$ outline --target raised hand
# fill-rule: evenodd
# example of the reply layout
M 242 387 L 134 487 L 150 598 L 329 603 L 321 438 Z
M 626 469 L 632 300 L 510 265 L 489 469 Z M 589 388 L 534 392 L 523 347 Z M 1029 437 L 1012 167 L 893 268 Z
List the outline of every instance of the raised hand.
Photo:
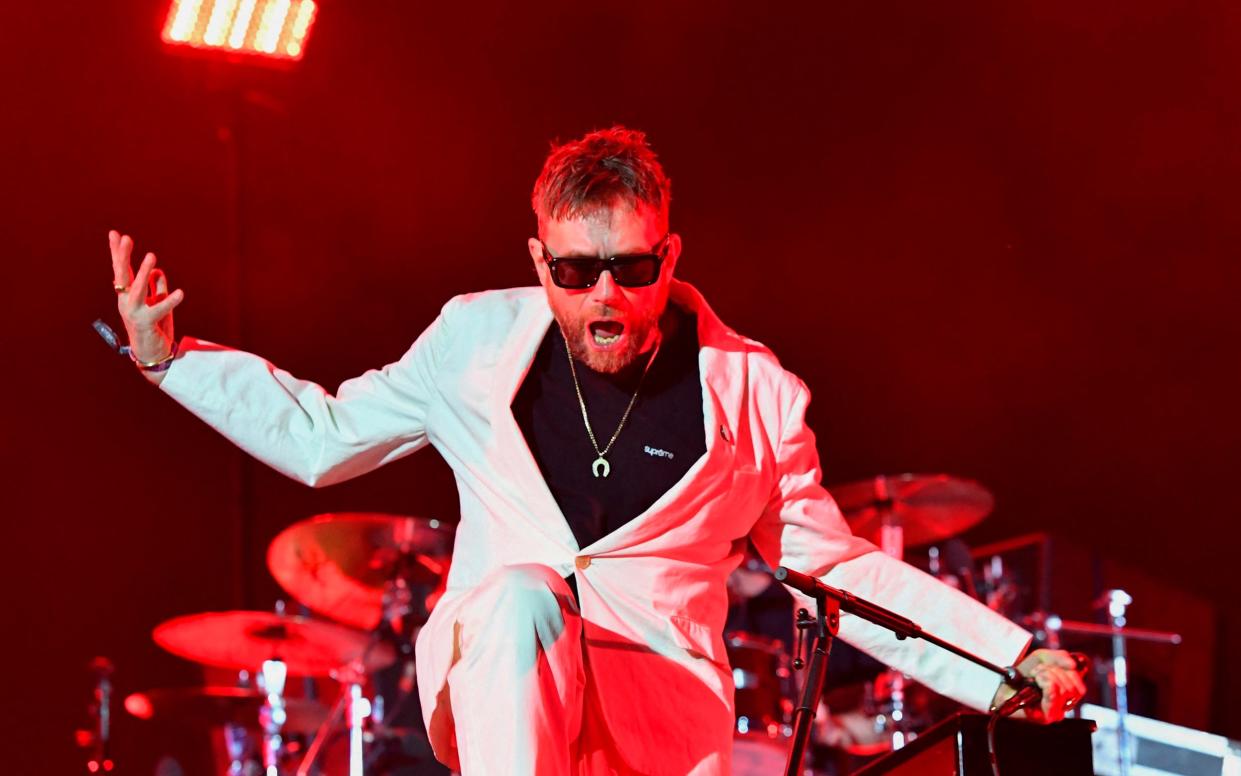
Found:
M 147 252 L 135 275 L 131 262 L 133 239 L 114 230 L 108 234 L 112 260 L 113 273 L 118 309 L 126 330 L 133 358 L 141 362 L 154 362 L 170 354 L 174 341 L 172 310 L 184 300 L 184 292 L 179 289 L 170 293 L 166 274 L 156 267 L 156 255 Z

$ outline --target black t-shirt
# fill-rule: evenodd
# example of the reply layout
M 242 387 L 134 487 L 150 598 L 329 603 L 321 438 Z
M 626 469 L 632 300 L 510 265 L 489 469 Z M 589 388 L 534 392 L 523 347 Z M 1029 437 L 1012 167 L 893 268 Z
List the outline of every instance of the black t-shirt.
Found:
M 588 546 L 638 516 L 675 485 L 706 451 L 696 316 L 671 306 L 670 312 L 679 317 L 673 333 L 665 339 L 643 382 L 632 411 L 606 459 L 610 465 L 609 477 L 594 477 L 591 464 L 598 457 L 587 435 L 566 354 L 566 345 L 558 325 L 551 325 L 512 404 L 512 412 L 555 499 L 581 547 Z M 605 449 L 634 393 L 646 362 L 642 359 L 619 375 L 603 375 L 576 361 L 576 374 L 599 449 Z

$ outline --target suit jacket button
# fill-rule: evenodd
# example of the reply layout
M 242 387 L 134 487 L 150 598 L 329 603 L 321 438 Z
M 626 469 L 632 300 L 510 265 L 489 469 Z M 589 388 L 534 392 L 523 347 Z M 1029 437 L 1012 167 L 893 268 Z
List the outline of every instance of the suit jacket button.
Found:
M 583 570 L 589 567 L 591 563 L 591 557 L 586 555 L 575 557 L 575 565 L 578 570 Z

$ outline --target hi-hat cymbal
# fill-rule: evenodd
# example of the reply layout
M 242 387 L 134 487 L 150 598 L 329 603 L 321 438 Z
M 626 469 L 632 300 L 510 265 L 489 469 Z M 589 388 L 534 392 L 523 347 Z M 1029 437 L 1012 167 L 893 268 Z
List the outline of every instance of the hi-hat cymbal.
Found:
M 214 726 L 227 724 L 252 725 L 257 723 L 266 696 L 254 688 L 226 687 L 188 687 L 158 688 L 131 694 L 125 698 L 124 707 L 132 715 L 142 720 L 159 719 L 191 725 Z M 285 732 L 310 733 L 318 729 L 331 713 L 331 709 L 317 700 L 287 697 L 283 699 L 287 716 L 282 728 Z
M 439 520 L 370 513 L 337 513 L 319 515 L 292 525 L 279 534 L 269 547 L 267 561 L 272 575 L 285 590 L 314 611 L 342 622 L 364 629 L 374 628 L 381 620 L 385 584 L 400 577 L 412 584 L 435 585 L 446 569 L 452 543 L 452 530 Z
M 936 542 L 958 534 L 982 521 L 994 508 L 994 498 L 985 487 L 974 481 L 945 474 L 902 474 L 893 476 L 880 475 L 866 480 L 829 487 L 830 491 L 855 534 L 878 544 L 882 526 L 899 524 L 903 529 L 903 544 L 908 547 Z
M 172 653 L 198 663 L 236 670 L 258 670 L 266 659 L 280 659 L 286 664 L 291 675 L 304 676 L 328 676 L 337 670 L 360 662 L 365 671 L 374 671 L 392 664 L 396 657 L 391 644 L 377 641 L 372 635 L 343 625 L 260 611 L 232 611 L 189 615 L 167 621 L 154 628 L 153 637 L 157 644 Z

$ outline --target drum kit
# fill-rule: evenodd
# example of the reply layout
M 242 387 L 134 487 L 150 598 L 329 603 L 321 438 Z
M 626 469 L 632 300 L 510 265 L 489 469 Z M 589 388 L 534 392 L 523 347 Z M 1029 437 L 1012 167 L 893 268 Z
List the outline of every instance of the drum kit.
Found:
M 272 541 L 266 558 L 269 571 L 288 594 L 321 618 L 291 615 L 279 603 L 275 612 L 251 611 L 212 612 L 176 617 L 155 627 L 153 641 L 171 653 L 207 667 L 239 672 L 240 685 L 155 689 L 129 695 L 123 704 L 132 716 L 221 729 L 231 776 L 255 774 L 308 776 L 326 771 L 321 758 L 325 744 L 347 732 L 347 774 L 360 776 L 365 768 L 367 740 L 375 741 L 376 731 L 400 732 L 384 725 L 384 697 L 367 694 L 378 672 L 412 658 L 412 640 L 444 585 L 453 539 L 451 527 L 438 520 L 370 513 L 323 514 L 290 526 Z M 338 686 L 338 702 L 331 710 L 315 699 L 289 696 L 286 690 L 292 677 L 333 680 Z M 387 697 L 387 707 L 404 704 L 409 698 Z M 407 696 L 413 687 L 400 687 Z

